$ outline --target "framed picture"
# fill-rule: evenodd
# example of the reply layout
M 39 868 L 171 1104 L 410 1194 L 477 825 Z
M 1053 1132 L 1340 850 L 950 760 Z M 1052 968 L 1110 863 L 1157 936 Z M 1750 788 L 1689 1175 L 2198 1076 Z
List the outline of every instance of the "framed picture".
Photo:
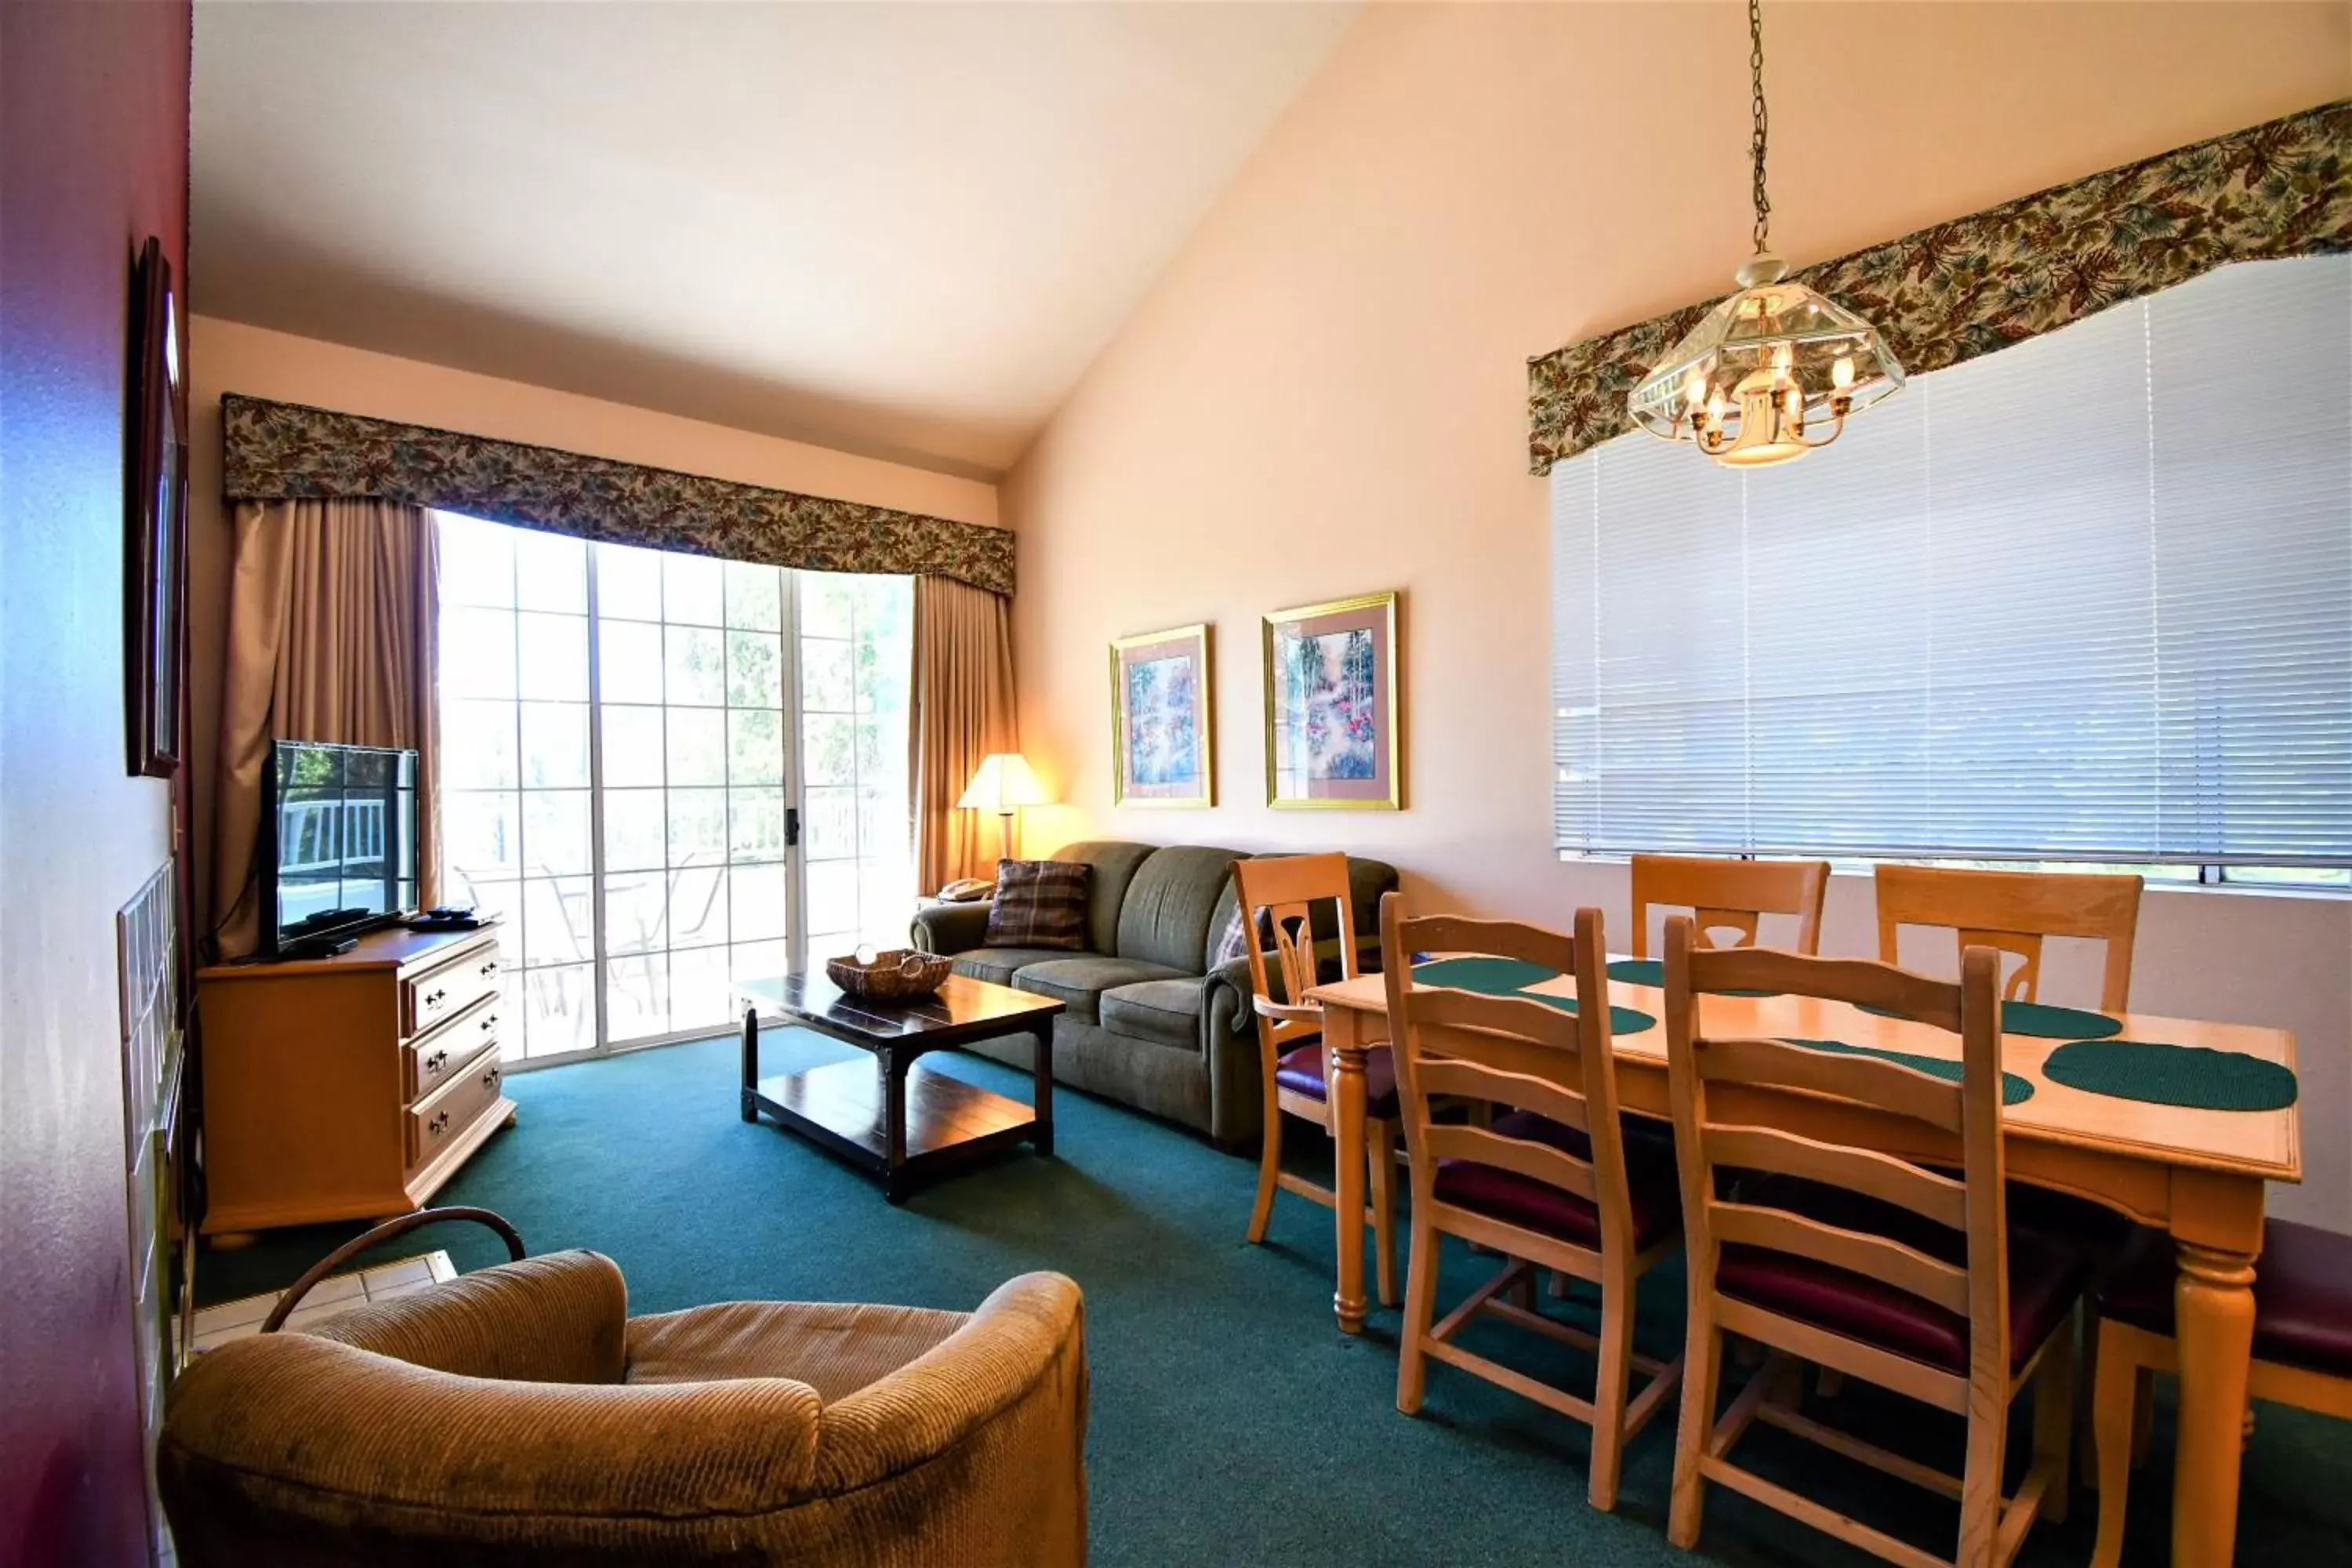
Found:
M 1138 806 L 1209 806 L 1214 805 L 1213 698 L 1210 626 L 1202 624 L 1116 639 L 1109 647 L 1113 703 L 1114 800 L 1117 805 Z
M 1268 614 L 1263 621 L 1266 784 L 1269 806 L 1297 809 L 1402 809 L 1403 797 L 1398 637 L 1399 595 L 1390 591 Z
M 127 765 L 132 776 L 168 777 L 177 770 L 182 757 L 181 707 L 184 642 L 186 448 L 175 302 L 169 263 L 157 238 L 147 239 L 134 271 L 129 384 L 131 403 L 127 420 L 124 637 Z

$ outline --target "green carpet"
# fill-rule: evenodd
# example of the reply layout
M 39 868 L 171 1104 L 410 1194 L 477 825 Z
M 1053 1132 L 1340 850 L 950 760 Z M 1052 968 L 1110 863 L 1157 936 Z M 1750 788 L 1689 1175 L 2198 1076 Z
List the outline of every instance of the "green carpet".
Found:
M 514 1221 L 533 1251 L 593 1247 L 620 1263 L 639 1312 L 737 1298 L 867 1300 L 967 1310 L 1007 1276 L 1044 1267 L 1072 1274 L 1087 1291 L 1094 1405 L 1089 1446 L 1093 1562 L 1107 1565 L 1379 1565 L 1549 1563 L 1601 1565 L 1858 1565 L 1874 1560 L 1716 1488 L 1696 1555 L 1674 1552 L 1663 1536 L 1675 1412 L 1665 1410 L 1631 1447 L 1619 1511 L 1601 1516 L 1586 1506 L 1586 1429 L 1451 1369 L 1433 1365 L 1422 1416 L 1394 1411 L 1396 1312 L 1379 1310 L 1360 1340 L 1339 1335 L 1329 1316 L 1331 1228 L 1328 1212 L 1284 1194 L 1266 1247 L 1244 1243 L 1255 1168 L 1179 1131 L 1066 1089 L 1057 1099 L 1057 1160 L 1018 1153 L 889 1208 L 871 1184 L 775 1127 L 738 1119 L 733 1041 L 717 1040 L 510 1077 L 520 1125 L 493 1140 L 440 1199 L 490 1206 Z M 2248 1455 L 2239 1561 L 2248 1563 L 2339 1561 L 2352 1534 L 2352 1426 L 2263 1405 Z M 1737 1450 L 1745 1463 L 1933 1551 L 1952 1550 L 1956 1507 L 1759 1426 Z M 282 1286 L 354 1227 L 270 1232 L 249 1249 L 205 1253 L 197 1278 L 205 1302 Z M 1956 1468 L 1959 1423 L 1852 1383 L 1821 1411 L 1885 1443 Z M 2126 1563 L 2163 1563 L 2168 1538 L 2169 1404 L 2159 1413 L 2157 1455 L 2135 1485 Z M 1590 1363 L 1532 1337 L 1482 1325 L 1475 1343 L 1525 1370 L 1589 1390 Z M 2087 1561 L 2095 1505 L 2079 1490 L 2069 1524 L 2036 1527 L 2019 1562 L 2053 1567 Z M 1670 1266 L 1643 1289 L 1641 1341 L 1654 1354 L 1679 1347 L 1681 1273 Z M 443 1245 L 467 1270 L 504 1256 L 479 1227 L 448 1226 L 395 1243 L 400 1255 Z M 830 1059 L 846 1049 L 803 1034 L 771 1033 L 767 1058 Z M 950 1054 L 929 1059 L 1018 1095 L 1026 1076 Z M 1448 1254 L 1440 1304 L 1456 1299 L 1492 1262 Z M 1302 1125 L 1293 1167 L 1312 1172 L 1326 1144 Z M 1590 1293 L 1582 1291 L 1560 1310 L 1590 1321 Z

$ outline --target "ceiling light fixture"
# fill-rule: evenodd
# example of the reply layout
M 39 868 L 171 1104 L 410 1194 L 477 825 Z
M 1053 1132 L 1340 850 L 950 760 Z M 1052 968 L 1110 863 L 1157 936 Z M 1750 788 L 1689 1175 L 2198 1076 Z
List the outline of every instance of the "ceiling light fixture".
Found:
M 1692 441 L 1721 465 L 1752 468 L 1790 460 L 1838 438 L 1849 416 L 1900 390 L 1905 374 L 1877 330 L 1858 314 L 1786 276 L 1787 265 L 1768 248 L 1769 205 L 1766 189 L 1767 114 L 1763 86 L 1760 0 L 1749 0 L 1753 129 L 1754 256 L 1734 274 L 1740 290 L 1718 304 L 1650 371 L 1630 397 L 1629 411 L 1639 426 L 1666 440 Z

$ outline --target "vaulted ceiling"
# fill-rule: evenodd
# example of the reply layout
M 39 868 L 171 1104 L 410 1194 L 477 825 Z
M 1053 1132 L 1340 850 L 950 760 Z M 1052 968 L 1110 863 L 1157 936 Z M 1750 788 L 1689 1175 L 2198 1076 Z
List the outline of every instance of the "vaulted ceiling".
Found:
M 977 477 L 994 477 L 1015 459 L 1354 17 L 1353 5 L 523 3 L 274 5 L 207 0 L 196 6 L 190 302 L 200 312 Z

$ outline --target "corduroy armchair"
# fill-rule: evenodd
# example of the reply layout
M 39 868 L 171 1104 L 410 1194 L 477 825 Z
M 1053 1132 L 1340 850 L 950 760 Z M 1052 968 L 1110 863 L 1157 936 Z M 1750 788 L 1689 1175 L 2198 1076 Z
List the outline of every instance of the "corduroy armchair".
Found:
M 304 1333 L 261 1334 L 205 1352 L 176 1384 L 157 1457 L 160 1488 L 184 1564 L 772 1563 L 938 1568 L 1082 1564 L 1087 1557 L 1083 1436 L 1088 1400 L 1081 1292 L 1066 1277 L 1037 1272 L 1006 1282 L 970 1314 L 888 1306 L 735 1302 L 630 1319 L 620 1270 L 600 1254 L 572 1250 L 483 1269 L 422 1294 L 351 1311 Z

